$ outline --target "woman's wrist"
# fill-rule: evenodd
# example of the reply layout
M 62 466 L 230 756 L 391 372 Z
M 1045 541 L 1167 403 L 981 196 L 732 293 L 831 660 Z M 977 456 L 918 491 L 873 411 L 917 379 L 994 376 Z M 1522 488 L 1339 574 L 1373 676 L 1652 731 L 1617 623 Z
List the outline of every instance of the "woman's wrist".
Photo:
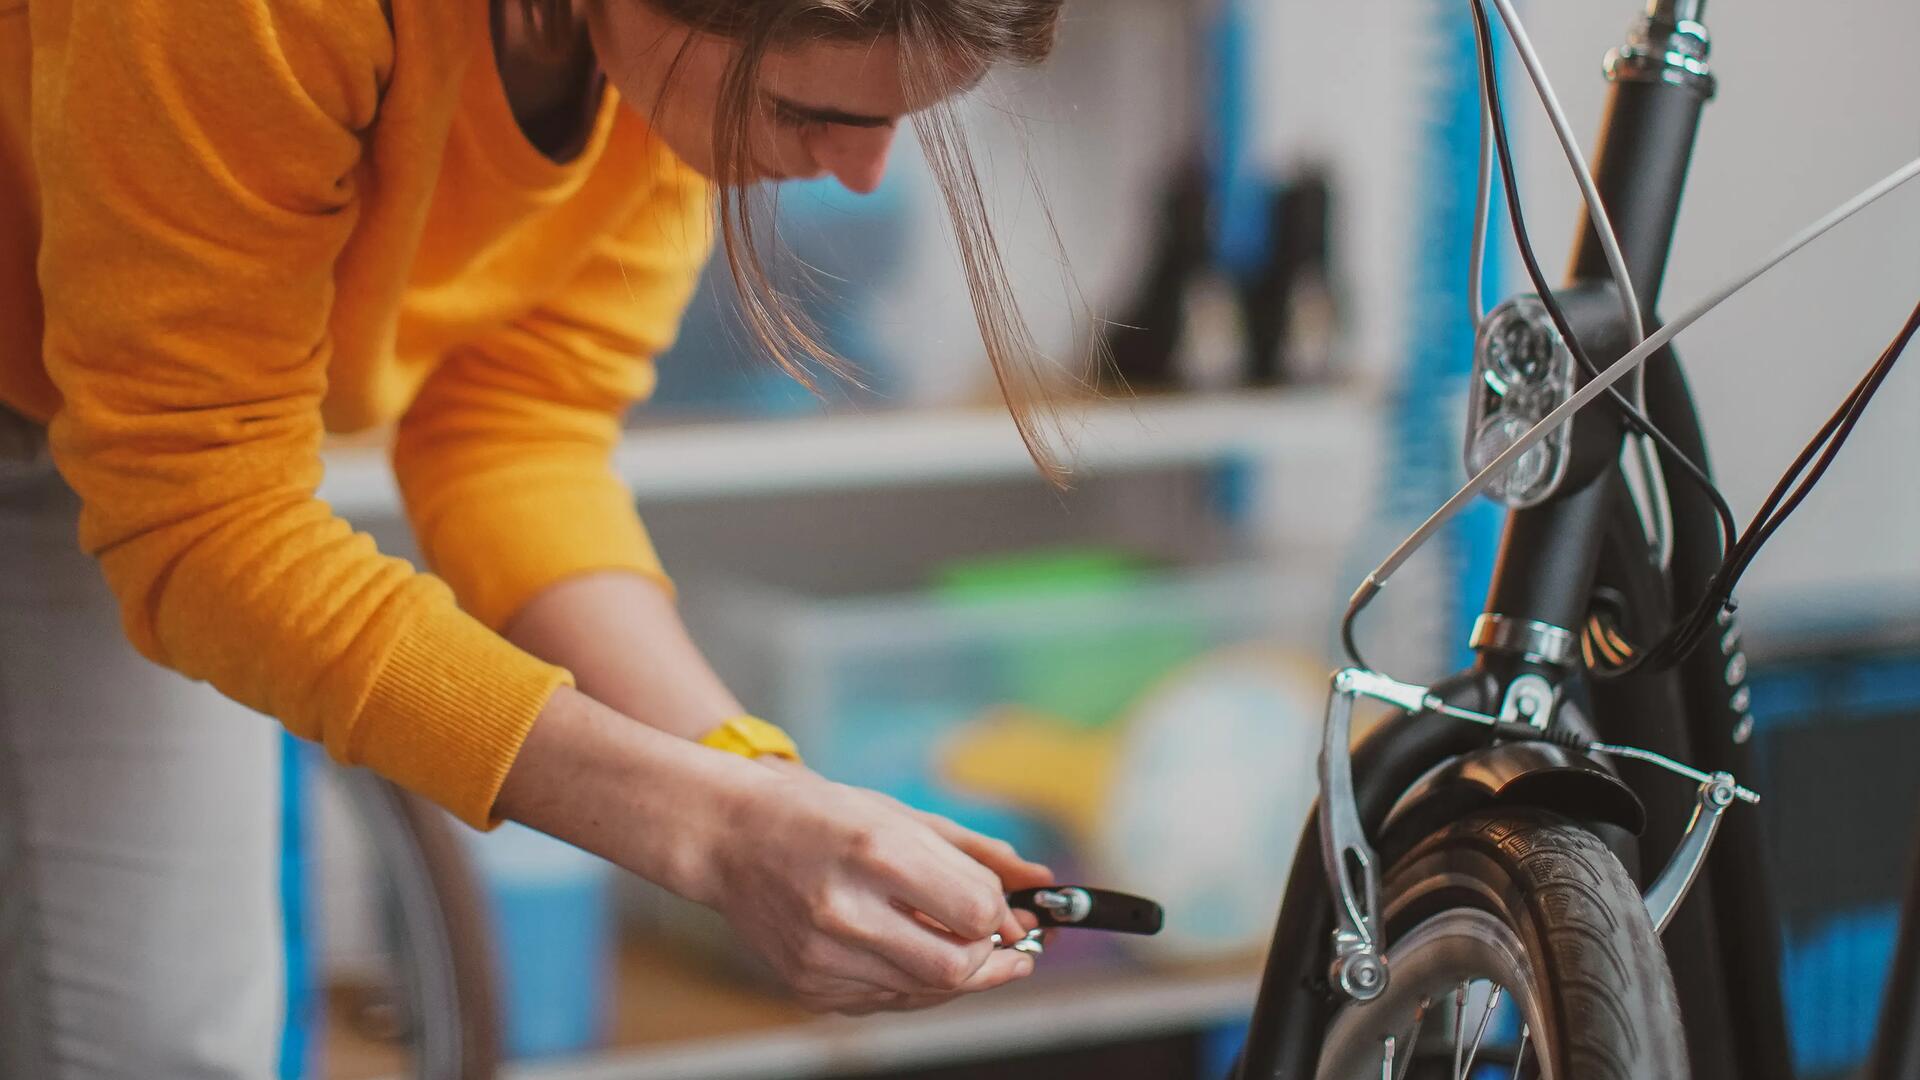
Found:
M 637 723 L 570 687 L 559 689 L 537 719 L 499 792 L 494 814 L 525 824 L 599 855 L 682 896 L 699 901 L 713 895 L 719 870 L 715 857 L 738 815 L 757 789 L 780 778 L 743 757 L 713 753 L 686 740 Z

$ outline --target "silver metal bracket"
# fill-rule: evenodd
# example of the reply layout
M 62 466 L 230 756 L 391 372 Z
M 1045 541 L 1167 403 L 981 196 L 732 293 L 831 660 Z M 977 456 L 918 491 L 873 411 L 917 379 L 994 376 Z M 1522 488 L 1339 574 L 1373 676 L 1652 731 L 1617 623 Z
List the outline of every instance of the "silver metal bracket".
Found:
M 1360 696 L 1382 701 L 1411 712 L 1427 708 L 1433 697 L 1428 688 L 1402 683 L 1363 669 L 1345 669 L 1333 675 L 1319 764 L 1321 796 L 1319 824 L 1324 869 L 1336 899 L 1331 983 L 1356 1001 L 1372 1000 L 1386 989 L 1388 975 L 1379 928 L 1379 860 L 1365 836 L 1354 793 L 1350 751 L 1352 708 Z
M 1724 812 L 1735 800 L 1752 794 L 1739 786 L 1731 774 L 1720 772 L 1705 777 L 1699 783 L 1696 807 L 1678 846 L 1664 869 L 1645 894 L 1644 901 L 1657 933 L 1664 932 L 1696 880 L 1715 837 Z
M 1502 722 L 1529 724 L 1544 731 L 1550 726 L 1557 697 L 1555 687 L 1539 674 L 1528 673 L 1516 677 L 1509 685 L 1504 696 L 1499 717 Z

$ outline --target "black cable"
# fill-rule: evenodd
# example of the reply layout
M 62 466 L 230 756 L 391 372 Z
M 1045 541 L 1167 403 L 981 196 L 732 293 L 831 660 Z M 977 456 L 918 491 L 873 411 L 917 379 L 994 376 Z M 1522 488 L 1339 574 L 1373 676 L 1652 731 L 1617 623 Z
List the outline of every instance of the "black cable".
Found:
M 1573 331 L 1538 262 L 1526 227 L 1498 83 L 1492 31 L 1483 0 L 1471 0 L 1480 59 L 1480 74 L 1486 97 L 1512 231 L 1527 275 L 1544 308 L 1578 364 L 1593 379 L 1600 374 Z M 1611 385 L 1605 391 L 1634 430 L 1650 438 L 1708 495 L 1721 522 L 1723 551 L 1739 531 L 1731 508 L 1708 476 L 1616 388 Z
M 1359 611 L 1363 605 L 1356 604 L 1349 606 L 1342 620 L 1340 628 L 1340 637 L 1343 647 L 1352 666 L 1364 670 L 1370 670 L 1358 648 L 1355 638 L 1355 625 Z
M 1704 601 L 1684 621 L 1684 628 L 1650 649 L 1645 662 L 1674 663 L 1691 653 L 1711 627 L 1718 611 L 1729 604 L 1734 588 L 1762 547 L 1799 507 L 1830 466 L 1920 327 L 1920 305 L 1916 305 L 1901 331 L 1787 470 L 1728 554 L 1709 585 Z

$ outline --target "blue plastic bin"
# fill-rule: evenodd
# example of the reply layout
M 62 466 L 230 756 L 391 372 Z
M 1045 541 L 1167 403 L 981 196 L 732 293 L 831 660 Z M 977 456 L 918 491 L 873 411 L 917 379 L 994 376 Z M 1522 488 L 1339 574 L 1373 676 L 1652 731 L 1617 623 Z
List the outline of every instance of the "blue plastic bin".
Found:
M 603 860 L 525 827 L 510 823 L 489 834 L 470 834 L 470 847 L 487 896 L 500 970 L 500 999 L 505 1016 L 505 1050 L 515 1059 L 560 1056 L 593 1049 L 603 1041 L 612 998 L 616 940 L 611 893 L 613 868 Z

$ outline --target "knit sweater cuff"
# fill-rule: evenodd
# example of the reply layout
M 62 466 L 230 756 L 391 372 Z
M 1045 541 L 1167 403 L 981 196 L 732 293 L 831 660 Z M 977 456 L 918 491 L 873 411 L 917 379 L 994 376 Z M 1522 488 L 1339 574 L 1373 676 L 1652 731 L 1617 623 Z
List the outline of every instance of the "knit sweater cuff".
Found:
M 560 686 L 573 684 L 570 673 L 527 654 L 451 604 L 428 606 L 396 643 L 372 687 L 355 730 L 353 759 L 397 784 L 437 803 L 477 829 L 490 829 L 499 823 L 491 813 L 499 788 L 537 716 Z

